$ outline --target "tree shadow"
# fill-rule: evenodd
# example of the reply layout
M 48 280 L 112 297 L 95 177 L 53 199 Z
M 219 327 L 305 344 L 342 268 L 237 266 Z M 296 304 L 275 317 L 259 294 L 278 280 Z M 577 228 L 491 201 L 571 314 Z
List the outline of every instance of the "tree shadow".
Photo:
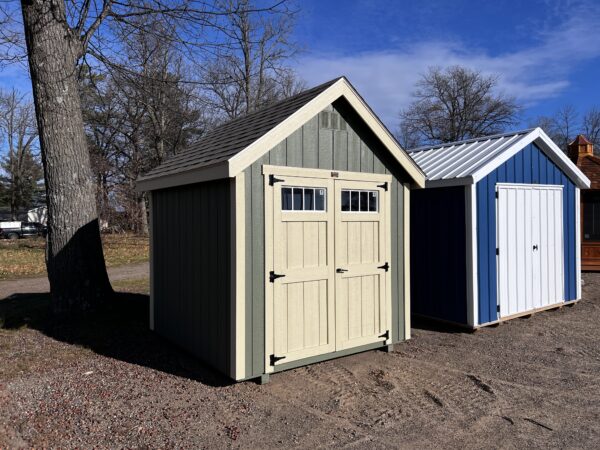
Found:
M 148 324 L 148 309 L 149 299 L 147 295 L 127 293 L 115 293 L 112 299 L 93 312 L 62 317 L 59 321 L 52 312 L 50 294 L 24 294 L 13 295 L 0 301 L 0 328 L 15 329 L 25 326 L 35 329 L 56 340 L 70 344 L 83 346 L 99 354 L 112 358 L 194 380 L 210 386 L 225 386 L 233 383 L 230 379 L 212 369 L 190 354 L 170 343 L 149 329 Z
M 426 317 L 413 315 L 411 318 L 411 328 L 450 334 L 469 334 L 475 332 L 467 327 L 448 322 L 441 321 Z

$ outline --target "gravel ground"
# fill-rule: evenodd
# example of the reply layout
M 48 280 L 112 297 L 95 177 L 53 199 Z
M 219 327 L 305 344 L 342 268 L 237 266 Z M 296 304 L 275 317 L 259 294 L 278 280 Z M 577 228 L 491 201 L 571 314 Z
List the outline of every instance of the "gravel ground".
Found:
M 277 447 L 424 448 L 541 447 L 562 448 L 599 448 L 600 440 L 600 274 L 585 274 L 584 299 L 579 304 L 469 333 L 425 323 L 414 325 L 412 340 L 398 345 L 392 354 L 374 351 L 272 375 L 270 384 L 261 386 L 251 382 L 233 384 L 145 330 L 146 296 L 124 294 L 115 306 L 91 320 L 55 327 L 44 313 L 45 295 L 18 297 L 0 302 L 0 315 L 5 315 L 5 329 L 0 331 L 0 447 L 225 447 L 268 448 Z

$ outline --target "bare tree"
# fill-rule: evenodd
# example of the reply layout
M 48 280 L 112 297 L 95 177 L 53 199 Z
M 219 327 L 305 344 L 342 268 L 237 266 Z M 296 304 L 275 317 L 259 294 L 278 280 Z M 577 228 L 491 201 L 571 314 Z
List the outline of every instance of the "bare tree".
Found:
M 127 61 L 120 57 L 121 46 L 109 25 L 133 30 L 139 29 L 139 17 L 159 18 L 173 28 L 182 51 L 213 52 L 220 44 L 218 36 L 224 28 L 223 23 L 232 12 L 204 1 L 180 0 L 131 1 L 93 0 L 21 0 L 21 6 L 29 69 L 32 84 L 46 184 L 49 215 L 49 229 L 47 255 L 47 266 L 54 306 L 57 312 L 89 309 L 100 303 L 112 291 L 106 271 L 100 238 L 95 198 L 96 190 L 88 151 L 78 86 L 78 66 L 82 59 L 90 63 L 127 72 Z M 261 9 L 268 12 L 277 5 Z
M 6 174 L 5 187 L 5 195 L 8 199 L 11 211 L 12 219 L 16 221 L 18 211 L 21 207 L 30 205 L 36 192 L 38 181 L 43 177 L 42 168 L 37 156 L 34 152 L 37 142 L 37 133 L 33 103 L 27 99 L 25 95 L 19 93 L 14 89 L 10 92 L 0 92 L 0 134 L 6 144 L 7 153 L 0 163 Z
M 568 146 L 580 131 L 580 125 L 578 119 L 578 113 L 576 109 L 573 105 L 565 105 L 560 108 L 551 116 L 540 116 L 533 121 L 532 125 L 542 128 L 555 143 L 565 152 L 567 152 Z
M 411 142 L 417 141 L 422 144 L 433 144 L 461 140 L 501 132 L 516 122 L 520 108 L 514 99 L 496 92 L 498 81 L 496 76 L 488 76 L 461 66 L 454 66 L 444 69 L 433 67 L 417 82 L 412 104 L 400 113 L 400 134 L 406 135 L 405 139 Z
M 283 64 L 297 52 L 297 47 L 290 38 L 295 18 L 295 11 L 290 8 L 278 8 L 265 15 L 257 14 L 257 8 L 253 0 L 221 0 L 221 8 L 232 11 L 228 17 L 227 32 L 227 45 L 215 61 L 208 66 L 204 79 L 207 85 L 207 99 L 217 113 L 229 118 L 233 118 L 249 113 L 277 100 L 296 94 L 304 87 L 290 68 Z
M 554 117 L 555 127 L 552 131 L 552 139 L 566 152 L 569 144 L 575 137 L 578 131 L 577 120 L 578 122 L 578 113 L 576 109 L 573 105 L 565 105 L 558 110 Z
M 582 129 L 583 133 L 594 145 L 595 150 L 600 153 L 600 109 L 593 107 L 584 114 L 582 124 Z

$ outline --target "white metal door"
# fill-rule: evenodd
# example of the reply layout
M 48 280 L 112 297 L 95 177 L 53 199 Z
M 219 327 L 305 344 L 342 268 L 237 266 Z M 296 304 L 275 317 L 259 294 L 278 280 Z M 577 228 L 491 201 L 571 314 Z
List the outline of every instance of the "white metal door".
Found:
M 498 251 L 497 262 L 499 318 L 505 317 L 562 302 L 564 298 L 563 278 L 563 235 L 562 186 L 506 184 L 500 184 L 496 187 L 498 192 L 497 209 L 497 243 Z

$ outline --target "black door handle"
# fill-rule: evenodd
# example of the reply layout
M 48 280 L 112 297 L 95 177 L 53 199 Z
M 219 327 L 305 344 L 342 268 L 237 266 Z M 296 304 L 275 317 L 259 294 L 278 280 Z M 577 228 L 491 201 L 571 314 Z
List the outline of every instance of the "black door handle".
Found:
M 336 273 L 343 273 L 348 271 L 347 269 L 339 268 L 337 268 L 336 271 Z
M 537 245 L 533 245 L 533 250 L 536 251 L 538 250 L 538 245 L 536 244 Z

